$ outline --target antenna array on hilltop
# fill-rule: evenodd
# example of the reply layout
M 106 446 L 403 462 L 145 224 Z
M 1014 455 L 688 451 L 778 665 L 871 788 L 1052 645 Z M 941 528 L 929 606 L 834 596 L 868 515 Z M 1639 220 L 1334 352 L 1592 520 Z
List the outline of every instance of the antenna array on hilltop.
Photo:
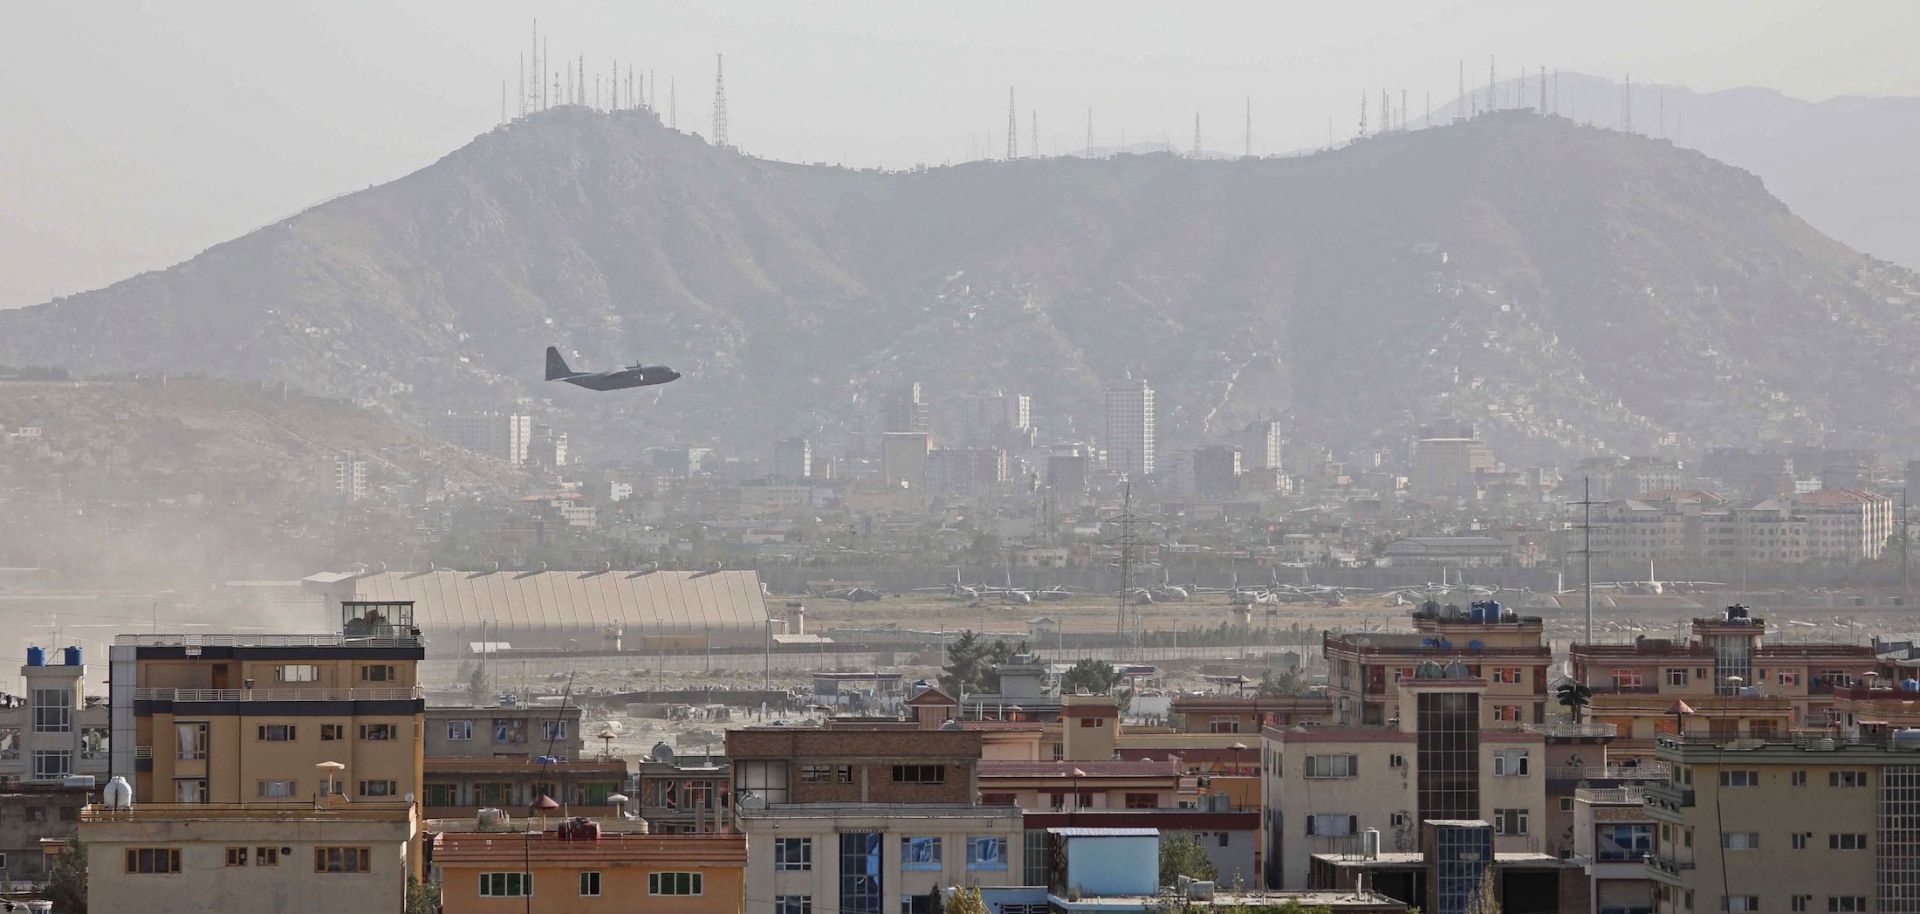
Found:
M 642 70 L 631 60 L 624 67 L 615 59 L 607 72 L 595 73 L 590 83 L 585 55 L 580 53 L 572 63 L 564 60 L 555 68 L 549 55 L 549 39 L 541 34 L 534 19 L 528 49 L 519 54 L 518 73 L 512 95 L 517 97 L 517 115 L 513 112 L 505 79 L 500 84 L 500 120 L 502 124 L 559 106 L 575 105 L 609 111 L 642 110 L 660 116 L 657 96 L 660 82 L 654 70 Z M 713 142 L 720 146 L 731 146 L 727 104 L 725 95 L 723 55 L 717 54 L 713 114 Z M 676 80 L 670 75 L 665 125 L 678 130 Z
M 723 54 L 716 54 L 716 71 L 713 113 L 713 141 L 716 145 L 724 147 L 730 146 L 727 104 L 725 95 Z

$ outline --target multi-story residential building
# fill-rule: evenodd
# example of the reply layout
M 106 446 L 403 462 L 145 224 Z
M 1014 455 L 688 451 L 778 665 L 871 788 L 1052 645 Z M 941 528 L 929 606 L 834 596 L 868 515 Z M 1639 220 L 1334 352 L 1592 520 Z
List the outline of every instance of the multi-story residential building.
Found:
M 809 479 L 813 476 L 811 443 L 804 436 L 780 440 L 774 445 L 772 473 L 775 477 L 783 480 L 796 481 Z
M 1472 492 L 1477 473 L 1496 469 L 1497 465 L 1490 449 L 1479 439 L 1471 437 L 1424 437 L 1415 441 L 1409 483 L 1409 487 L 1415 495 L 1425 498 L 1455 496 Z
M 1272 420 L 1257 420 L 1248 425 L 1234 438 L 1240 449 L 1242 468 L 1248 470 L 1268 470 L 1279 471 L 1283 469 L 1282 451 L 1283 443 L 1280 423 Z
M 199 803 L 137 802 L 129 808 L 86 807 L 81 813 L 78 835 L 87 856 L 87 887 L 90 910 L 174 914 L 233 911 L 285 914 L 312 911 L 321 903 L 329 910 L 387 912 L 403 910 L 410 875 L 419 875 L 419 820 L 413 803 L 395 799 L 348 802 L 337 796 L 322 800 Z
M 580 729 L 583 711 L 580 707 L 500 706 L 479 707 L 442 705 L 430 707 L 425 711 L 424 751 L 426 758 L 488 758 L 545 756 L 565 760 L 579 759 L 586 742 Z
M 935 495 L 975 497 L 989 493 L 995 484 L 1006 481 L 1007 473 L 1006 452 L 997 448 L 940 448 L 927 452 L 925 464 L 925 490 Z
M 25 664 L 20 669 L 25 684 L 21 700 L 0 706 L 0 787 L 25 782 L 57 782 L 70 775 L 105 775 L 109 769 L 110 723 L 108 705 L 85 694 L 88 687 L 82 653 L 78 647 L 65 648 L 56 654 L 61 663 L 49 664 L 45 648 L 29 647 Z
M 1815 561 L 1846 563 L 1878 559 L 1894 531 L 1894 504 L 1891 498 L 1858 491 L 1830 489 L 1822 490 L 1791 496 L 1790 503 L 1795 514 L 1806 519 L 1808 558 Z
M 627 764 L 621 759 L 552 759 L 544 757 L 507 756 L 503 757 L 426 757 L 424 765 L 423 807 L 428 818 L 470 817 L 487 808 L 524 809 L 549 798 L 569 813 L 602 813 L 628 784 Z
M 998 391 L 961 396 L 958 406 L 958 439 L 964 446 L 980 448 L 1005 447 L 1019 443 L 1015 438 L 1032 428 L 1031 397 L 1025 394 L 1011 394 Z
M 343 500 L 351 502 L 364 500 L 368 494 L 368 464 L 352 452 L 345 452 L 335 456 L 332 493 Z
M 517 465 L 526 464 L 533 435 L 533 424 L 531 415 L 494 412 L 470 412 L 450 411 L 435 417 L 433 424 L 438 435 L 449 443 Z
M 907 433 L 930 434 L 932 430 L 931 402 L 921 382 L 916 381 L 908 384 L 897 393 L 889 405 L 883 431 L 889 433 Z
M 1573 676 L 1595 692 L 1588 712 L 1593 721 L 1615 725 L 1620 736 L 1609 750 L 1620 757 L 1650 759 L 1656 735 L 1686 729 L 1722 734 L 1776 735 L 1796 727 L 1823 726 L 1836 688 L 1850 684 L 1876 669 L 1877 659 L 1870 645 L 1765 643 L 1766 621 L 1736 604 L 1717 617 L 1694 619 L 1690 641 L 1638 637 L 1632 644 L 1575 644 L 1568 650 Z
M 745 885 L 746 837 L 738 834 L 667 835 L 602 831 L 602 823 L 577 820 L 537 833 L 455 832 L 436 835 L 433 858 L 441 887 L 442 914 L 481 914 L 504 911 L 530 911 L 536 914 L 576 914 L 620 908 L 668 914 L 742 914 L 749 908 Z M 764 902 L 753 910 L 772 911 Z
M 1242 453 L 1237 445 L 1213 445 L 1194 449 L 1192 459 L 1193 484 L 1195 493 L 1202 497 L 1219 497 L 1233 494 L 1239 490 L 1239 480 L 1242 470 Z
M 1573 798 L 1571 860 L 1586 872 L 1588 887 L 1587 910 L 1596 914 L 1651 914 L 1656 905 L 1656 884 L 1647 876 L 1645 859 L 1653 853 L 1656 822 L 1645 807 L 1645 792 L 1640 786 L 1579 788 Z
M 81 811 L 96 790 L 90 786 L 47 784 L 12 784 L 0 789 L 0 877 L 11 883 L 39 883 L 48 880 L 53 859 L 49 852 L 49 843 L 65 841 L 76 835 Z
M 1194 779 L 1185 776 L 1183 764 L 1175 759 L 1153 760 L 1060 760 L 1056 761 L 984 760 L 980 763 L 981 803 L 998 806 L 1013 805 L 1025 810 L 1140 809 L 1170 809 L 1193 804 L 1198 791 Z
M 714 756 L 674 756 L 663 746 L 656 747 L 652 756 L 639 761 L 635 775 L 635 798 L 641 818 L 649 822 L 653 832 L 662 834 L 723 832 L 731 829 L 733 806 L 728 796 L 731 779 L 730 760 Z
M 750 727 L 726 733 L 736 820 L 749 845 L 747 892 L 756 913 L 835 910 L 848 914 L 880 914 L 897 910 L 920 914 L 933 910 L 933 893 L 946 886 L 1026 884 L 1025 839 L 1018 807 L 979 805 L 980 732 L 951 728 L 931 715 L 909 722 L 834 722 L 821 729 Z
M 1109 382 L 1105 389 L 1105 446 L 1108 457 L 1107 469 L 1141 481 L 1155 472 L 1157 452 L 1155 392 L 1145 380 L 1128 378 Z
M 1087 490 L 1089 461 L 1086 451 L 1077 445 L 1057 446 L 1047 459 L 1045 484 L 1057 494 L 1072 501 L 1083 497 Z
M 1920 910 L 1920 745 L 1902 735 L 1858 741 L 1814 734 L 1733 737 L 1690 733 L 1684 736 L 1661 735 L 1656 752 L 1671 767 L 1671 780 L 1646 787 L 1647 810 L 1659 824 L 1645 872 L 1658 885 L 1657 902 L 1660 914 L 1682 914 L 1689 911 L 1833 911 L 1904 912 Z
M 1381 725 L 1405 715 L 1399 688 L 1423 662 L 1461 660 L 1473 677 L 1486 680 L 1488 688 L 1480 706 L 1486 727 L 1514 729 L 1546 721 L 1547 673 L 1553 654 L 1543 639 L 1543 623 L 1539 617 L 1523 617 L 1494 603 L 1475 604 L 1472 608 L 1440 607 L 1428 602 L 1412 613 L 1415 632 L 1330 635 L 1323 638 L 1323 653 L 1329 665 L 1329 691 L 1333 704 L 1332 722 L 1337 725 Z
M 881 474 L 884 486 L 891 490 L 903 488 L 917 490 L 925 484 L 926 469 L 931 446 L 931 436 L 924 432 L 889 432 L 882 435 L 881 446 Z
M 1491 683 L 1458 660 L 1443 664 L 1426 660 L 1398 684 L 1402 710 L 1390 724 L 1271 728 L 1264 731 L 1264 854 L 1267 886 L 1285 889 L 1308 888 L 1312 858 L 1317 854 L 1359 852 L 1369 830 L 1380 832 L 1380 851 L 1420 851 L 1420 828 L 1430 820 L 1474 820 L 1492 823 L 1496 852 L 1540 852 L 1545 818 L 1545 736 L 1535 729 L 1490 728 L 1481 705 L 1489 699 Z
M 1175 725 L 1184 732 L 1222 734 L 1257 734 L 1265 727 L 1288 727 L 1304 723 L 1325 724 L 1332 717 L 1332 701 L 1326 694 L 1316 693 L 1302 695 L 1265 697 L 1224 694 L 1178 695 L 1171 701 L 1171 710 Z

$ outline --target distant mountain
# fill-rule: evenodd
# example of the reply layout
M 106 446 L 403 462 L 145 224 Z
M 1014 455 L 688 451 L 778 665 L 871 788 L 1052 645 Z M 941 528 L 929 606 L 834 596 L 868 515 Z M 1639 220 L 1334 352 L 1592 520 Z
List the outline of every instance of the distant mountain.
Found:
M 1634 83 L 1631 97 L 1633 131 L 1666 140 L 1758 174 L 1770 191 L 1814 227 L 1861 251 L 1920 270 L 1920 223 L 1912 215 L 1920 206 L 1920 124 L 1920 98 L 1844 96 L 1812 103 L 1768 89 L 1748 87 L 1701 94 L 1682 87 Z M 1617 129 L 1623 124 L 1623 94 L 1620 82 L 1582 74 L 1566 73 L 1559 76 L 1557 111 L 1581 123 Z M 1496 86 L 1502 108 L 1521 103 L 1522 83 L 1511 79 Z M 1539 81 L 1531 78 L 1524 83 L 1524 105 L 1539 106 Z M 1437 123 L 1446 123 L 1458 106 L 1450 101 L 1435 114 Z M 1484 107 L 1485 84 L 1470 88 Z
M 451 405 L 545 398 L 597 452 L 678 441 L 762 444 L 791 433 L 865 436 L 874 402 L 907 380 L 925 380 L 936 397 L 990 387 L 1030 392 L 1049 435 L 1098 436 L 1100 384 L 1133 372 L 1160 390 L 1164 440 L 1176 443 L 1270 414 L 1285 419 L 1292 435 L 1344 446 L 1403 442 L 1415 423 L 1449 417 L 1475 421 L 1509 460 L 1781 439 L 1912 447 L 1920 437 L 1920 280 L 1819 234 L 1768 193 L 1754 175 L 1662 141 L 1515 112 L 1371 139 L 1329 153 L 1285 159 L 1198 161 L 1163 155 L 1013 160 L 893 174 L 760 161 L 666 129 L 645 112 L 601 113 L 555 109 L 492 132 L 411 176 L 330 202 L 164 270 L 43 306 L 0 313 L 0 363 L 59 363 L 78 371 L 198 371 L 275 380 L 421 415 Z M 684 380 L 640 393 L 602 394 L 543 385 L 541 349 L 551 341 L 590 369 L 641 359 L 682 369 Z

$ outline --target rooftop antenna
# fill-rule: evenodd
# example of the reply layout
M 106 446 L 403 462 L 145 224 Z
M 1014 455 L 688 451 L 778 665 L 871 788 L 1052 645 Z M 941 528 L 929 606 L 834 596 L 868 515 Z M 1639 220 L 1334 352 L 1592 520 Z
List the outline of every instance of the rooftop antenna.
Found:
M 1008 96 L 1009 101 L 1008 116 L 1008 127 L 1006 139 L 1006 160 L 1012 160 L 1018 157 L 1017 144 L 1017 126 L 1014 88 L 1010 85 Z
M 713 115 L 713 141 L 718 146 L 725 147 L 729 145 L 728 116 L 724 86 L 723 55 L 716 53 L 716 73 Z

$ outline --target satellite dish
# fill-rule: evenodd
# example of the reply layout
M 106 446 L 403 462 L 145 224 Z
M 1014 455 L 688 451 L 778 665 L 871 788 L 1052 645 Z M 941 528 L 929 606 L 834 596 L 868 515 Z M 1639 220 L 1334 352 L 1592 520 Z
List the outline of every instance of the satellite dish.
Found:
M 764 809 L 767 805 L 766 800 L 758 794 L 750 792 L 740 792 L 736 798 L 735 805 L 737 809 Z
M 656 761 L 670 764 L 674 761 L 675 753 L 671 746 L 664 742 L 658 742 L 651 750 L 651 757 Z

